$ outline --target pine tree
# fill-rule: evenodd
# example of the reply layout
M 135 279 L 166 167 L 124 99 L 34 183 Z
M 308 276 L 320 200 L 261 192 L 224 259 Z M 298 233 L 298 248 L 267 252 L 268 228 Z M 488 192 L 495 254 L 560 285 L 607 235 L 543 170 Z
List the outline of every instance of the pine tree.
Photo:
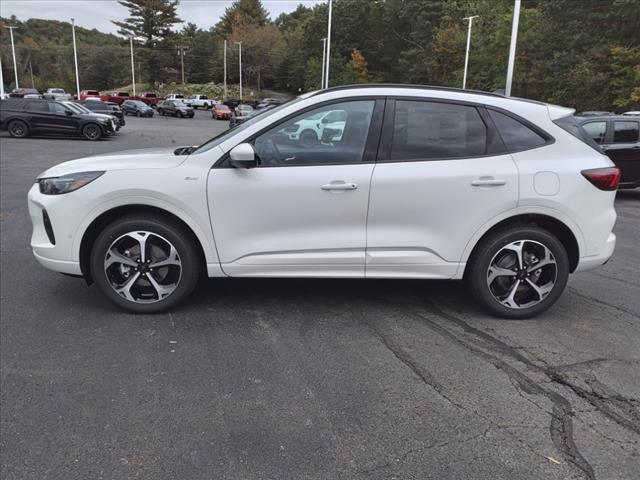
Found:
M 112 21 L 116 26 L 120 27 L 118 33 L 125 36 L 133 35 L 135 37 L 144 40 L 145 46 L 149 47 L 153 46 L 154 42 L 162 39 L 169 35 L 171 27 L 175 24 L 183 22 L 177 15 L 176 10 L 179 0 L 118 0 L 118 3 L 127 8 L 130 16 L 123 21 Z

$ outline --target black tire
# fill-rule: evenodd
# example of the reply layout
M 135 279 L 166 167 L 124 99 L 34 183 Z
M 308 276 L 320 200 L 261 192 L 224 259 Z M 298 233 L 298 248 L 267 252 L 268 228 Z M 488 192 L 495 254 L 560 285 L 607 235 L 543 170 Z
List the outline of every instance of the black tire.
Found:
M 136 115 L 137 117 L 141 117 L 142 115 L 140 111 L 136 111 Z
M 318 138 L 316 133 L 312 130 L 304 130 L 300 135 L 300 142 L 304 145 L 314 145 L 318 143 Z
M 128 111 L 124 109 L 123 110 L 123 115 L 127 116 L 128 115 Z
M 179 118 L 183 118 L 183 114 L 182 112 L 178 110 L 176 113 L 176 116 Z
M 96 141 L 102 138 L 103 134 L 102 130 L 100 126 L 94 123 L 89 123 L 84 126 L 82 130 L 82 135 L 87 139 L 92 141 Z
M 29 134 L 29 127 L 24 121 L 20 120 L 10 120 L 7 125 L 7 129 L 12 137 L 17 138 L 26 138 Z
M 187 298 L 196 286 L 202 271 L 202 261 L 197 242 L 191 233 L 170 219 L 161 216 L 150 214 L 136 214 L 121 218 L 108 225 L 99 235 L 92 248 L 90 260 L 90 265 L 92 277 L 96 285 L 108 299 L 120 307 L 133 313 L 148 314 L 159 313 L 170 309 Z M 150 303 L 139 303 L 127 299 L 117 293 L 111 285 L 104 267 L 107 252 L 113 243 L 128 232 L 150 232 L 164 238 L 175 247 L 181 263 L 181 272 L 175 288 L 168 296 Z
M 484 309 L 493 314 L 506 319 L 525 319 L 538 315 L 553 305 L 561 295 L 567 283 L 569 272 L 569 259 L 565 248 L 555 235 L 537 225 L 523 224 L 508 227 L 489 233 L 474 250 L 470 258 L 465 276 L 465 280 L 472 296 Z M 503 247 L 522 240 L 529 240 L 529 248 L 537 248 L 541 245 L 549 249 L 555 261 L 555 267 L 551 266 L 545 268 L 543 275 L 548 275 L 550 279 L 555 271 L 555 276 L 551 289 L 541 301 L 539 296 L 526 284 L 528 275 L 522 269 L 517 275 L 523 275 L 522 285 L 527 288 L 522 293 L 526 296 L 531 294 L 533 299 L 539 302 L 527 307 L 513 308 L 502 303 L 494 296 L 495 282 L 499 281 L 498 277 L 491 283 L 494 287 L 488 286 L 489 267 L 496 256 L 504 251 Z M 512 286 L 520 279 L 514 275 L 502 277 Z M 535 269 L 535 262 L 529 275 L 542 271 L 542 269 Z

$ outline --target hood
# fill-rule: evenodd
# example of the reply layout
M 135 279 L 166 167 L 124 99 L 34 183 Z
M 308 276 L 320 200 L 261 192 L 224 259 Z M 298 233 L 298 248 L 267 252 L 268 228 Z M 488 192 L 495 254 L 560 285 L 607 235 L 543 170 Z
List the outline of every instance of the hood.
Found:
M 174 154 L 175 148 L 164 148 L 162 149 L 144 149 L 124 151 L 111 154 L 93 156 L 65 162 L 55 166 L 47 170 L 38 176 L 38 178 L 55 177 L 71 173 L 91 171 L 105 171 L 135 169 L 156 169 L 173 168 L 178 166 L 186 160 L 187 156 L 179 156 Z
M 101 113 L 91 112 L 93 113 L 85 113 L 81 115 L 88 116 L 89 116 L 108 121 L 110 121 L 114 118 L 110 115 Z

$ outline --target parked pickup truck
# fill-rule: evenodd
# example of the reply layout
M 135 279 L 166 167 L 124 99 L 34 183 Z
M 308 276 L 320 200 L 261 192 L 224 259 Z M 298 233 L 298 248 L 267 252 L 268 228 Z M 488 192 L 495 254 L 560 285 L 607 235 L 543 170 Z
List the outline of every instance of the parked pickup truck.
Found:
M 129 99 L 138 99 L 143 102 L 152 107 L 156 107 L 157 105 L 161 100 L 155 92 L 142 92 L 139 97 L 133 97 Z
M 123 102 L 132 98 L 127 91 L 117 91 L 110 93 L 101 95 L 100 98 L 103 101 L 111 102 L 116 103 L 119 105 Z
M 43 97 L 48 100 L 67 101 L 71 100 L 71 94 L 67 93 L 61 88 L 49 88 L 43 93 Z
M 210 109 L 216 102 L 215 100 L 211 100 L 205 95 L 192 95 L 188 96 L 183 100 L 186 105 L 191 107 L 195 109 L 200 108 Z

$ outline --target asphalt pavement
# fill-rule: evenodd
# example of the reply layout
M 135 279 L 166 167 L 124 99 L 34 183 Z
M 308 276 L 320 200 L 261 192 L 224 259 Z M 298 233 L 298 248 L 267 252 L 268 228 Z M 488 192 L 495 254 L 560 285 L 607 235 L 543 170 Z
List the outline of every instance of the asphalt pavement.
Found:
M 128 123 L 116 137 L 96 142 L 65 138 L 14 139 L 0 134 L 0 477 L 4 480 L 172 479 L 189 480 L 234 479 L 580 479 L 631 480 L 640 477 L 640 191 L 619 192 L 616 204 L 618 245 L 613 259 L 599 270 L 570 276 L 567 290 L 553 309 L 530 321 L 506 321 L 488 317 L 471 302 L 461 284 L 451 282 L 344 280 L 213 279 L 203 282 L 188 302 L 168 315 L 145 316 L 123 313 L 81 280 L 50 272 L 37 264 L 29 249 L 30 225 L 25 197 L 37 174 L 56 163 L 97 153 L 149 147 L 197 145 L 226 128 L 226 122 L 212 120 L 207 112 L 198 111 L 195 119 L 126 117 Z

